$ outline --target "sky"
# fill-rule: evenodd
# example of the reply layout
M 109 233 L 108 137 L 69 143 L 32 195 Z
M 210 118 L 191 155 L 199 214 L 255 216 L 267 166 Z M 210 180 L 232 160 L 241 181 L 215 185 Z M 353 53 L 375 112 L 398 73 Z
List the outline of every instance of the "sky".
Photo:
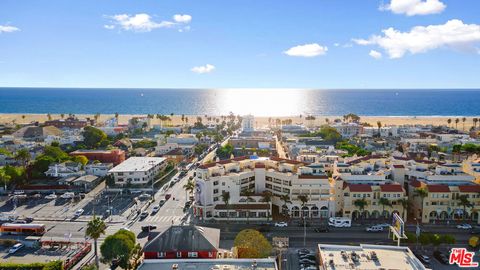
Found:
M 63 0 L 0 0 L 0 87 L 102 87 L 153 88 L 313 88 L 317 89 L 356 88 L 480 88 L 480 1 L 471 0 L 261 0 Z

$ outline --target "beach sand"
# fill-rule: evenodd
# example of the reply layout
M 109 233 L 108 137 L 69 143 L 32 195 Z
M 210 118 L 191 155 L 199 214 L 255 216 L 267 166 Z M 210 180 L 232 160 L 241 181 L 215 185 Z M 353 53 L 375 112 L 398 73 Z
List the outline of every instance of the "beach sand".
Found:
M 377 120 L 381 122 L 382 126 L 389 125 L 402 125 L 406 124 L 410 125 L 414 125 L 418 124 L 423 125 L 447 125 L 447 120 L 452 119 L 451 127 L 455 127 L 455 119 L 459 118 L 458 129 L 462 131 L 465 125 L 465 130 L 468 130 L 473 124 L 472 117 L 466 117 L 465 123 L 461 122 L 463 117 L 459 116 L 454 117 L 420 116 L 422 117 L 392 116 L 361 116 L 361 122 L 366 122 L 375 127 L 377 126 Z M 13 120 L 16 124 L 27 124 L 36 121 L 41 123 L 48 120 L 47 114 L 0 114 L 0 123 L 12 123 Z M 268 126 L 268 119 L 271 118 L 274 124 L 275 119 L 279 119 L 283 120 L 287 119 L 291 119 L 294 124 L 306 124 L 307 121 L 303 117 L 297 116 L 291 117 L 255 117 L 255 127 L 260 128 Z M 333 120 L 342 118 L 342 116 L 316 116 L 314 123 L 317 125 L 325 124 L 327 119 L 332 122 Z M 137 116 L 141 117 L 146 115 L 119 115 L 119 120 L 120 124 L 126 124 L 131 117 Z M 181 115 L 173 115 L 171 125 L 180 125 L 186 123 L 181 121 Z M 100 114 L 99 121 L 101 122 L 113 117 L 113 114 Z M 187 123 L 191 124 L 195 122 L 198 116 L 194 115 L 184 115 L 189 119 Z M 86 115 L 84 114 L 77 114 L 77 118 L 93 118 L 93 114 Z M 52 119 L 61 119 L 60 114 L 51 114 Z M 153 124 L 160 124 L 159 120 L 155 118 L 150 122 Z M 201 116 L 205 125 L 208 121 L 205 116 Z M 219 118 L 219 116 L 210 116 L 215 117 Z

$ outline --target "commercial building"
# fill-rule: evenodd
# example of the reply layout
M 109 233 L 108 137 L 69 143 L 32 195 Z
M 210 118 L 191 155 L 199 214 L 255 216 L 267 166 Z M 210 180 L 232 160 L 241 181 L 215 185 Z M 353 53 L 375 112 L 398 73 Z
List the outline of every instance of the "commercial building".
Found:
M 59 128 L 70 128 L 79 129 L 85 127 L 89 125 L 94 125 L 95 121 L 94 120 L 89 118 L 85 119 L 79 119 L 75 117 L 72 116 L 65 119 L 59 119 L 46 121 L 44 124 L 46 126 L 53 126 Z
M 335 213 L 335 205 L 333 199 L 333 189 L 323 167 L 315 164 L 306 164 L 301 162 L 273 157 L 267 158 L 260 158 L 238 157 L 233 159 L 202 165 L 196 170 L 195 214 L 205 219 L 217 219 L 222 220 L 227 218 L 241 220 L 266 220 L 271 211 L 288 214 L 293 218 L 307 217 L 313 219 L 318 219 L 330 217 Z M 225 193 L 229 193 L 229 206 L 225 206 L 224 199 Z M 267 191 L 272 194 L 271 201 L 265 201 L 265 195 Z M 306 202 L 302 203 L 301 198 L 306 198 Z M 288 199 L 292 203 L 286 203 L 284 199 Z
M 205 270 L 250 270 L 248 269 L 257 270 L 277 270 L 277 265 L 275 259 L 271 258 L 265 259 L 166 259 L 162 260 L 158 259 L 150 260 L 146 260 L 137 268 L 140 270 L 182 270 L 186 269 Z
M 212 259 L 217 258 L 217 254 L 219 250 L 220 234 L 220 229 L 195 226 L 172 226 L 161 232 L 151 232 L 152 236 L 143 249 L 144 257 L 146 260 L 153 259 L 168 259 L 183 258 L 206 259 Z
M 167 163 L 165 158 L 155 157 L 131 157 L 115 167 L 109 171 L 109 174 L 113 175 L 115 182 L 115 184 L 120 185 L 134 184 L 135 185 L 144 184 L 148 183 L 153 180 L 160 171 L 166 167 Z
M 70 153 L 71 156 L 84 156 L 90 161 L 95 161 L 95 160 L 99 161 L 103 163 L 112 163 L 115 165 L 117 165 L 125 161 L 125 151 L 118 149 L 115 149 L 111 150 L 77 150 Z
M 404 247 L 375 245 L 370 245 L 362 244 L 358 246 L 338 245 L 333 245 L 319 244 L 317 250 L 319 261 L 319 270 L 340 270 L 355 269 L 360 270 L 383 269 L 421 270 L 426 270 L 425 266 L 419 261 L 408 247 Z

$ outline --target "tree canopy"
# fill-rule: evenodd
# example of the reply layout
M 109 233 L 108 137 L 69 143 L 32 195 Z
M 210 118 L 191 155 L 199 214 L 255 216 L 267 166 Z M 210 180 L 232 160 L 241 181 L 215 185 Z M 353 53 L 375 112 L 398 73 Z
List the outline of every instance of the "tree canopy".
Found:
M 107 135 L 101 130 L 94 127 L 88 126 L 86 127 L 85 127 L 83 132 L 84 142 L 85 145 L 90 148 L 94 148 L 99 147 L 101 143 L 107 139 Z
M 271 244 L 268 241 L 263 234 L 256 230 L 250 229 L 246 229 L 239 232 L 236 237 L 234 241 L 234 247 L 237 249 L 239 258 L 266 258 L 271 254 L 272 248 Z
M 127 270 L 129 262 L 129 259 L 135 247 L 136 238 L 133 232 L 122 229 L 114 234 L 106 237 L 100 248 L 102 257 L 102 261 L 110 263 L 114 260 L 118 260 L 119 266 Z
M 342 137 L 338 131 L 334 128 L 327 125 L 323 125 L 319 130 L 312 133 L 304 134 L 299 135 L 299 137 L 320 137 L 326 141 L 328 142 L 335 143 L 341 140 L 343 138 Z

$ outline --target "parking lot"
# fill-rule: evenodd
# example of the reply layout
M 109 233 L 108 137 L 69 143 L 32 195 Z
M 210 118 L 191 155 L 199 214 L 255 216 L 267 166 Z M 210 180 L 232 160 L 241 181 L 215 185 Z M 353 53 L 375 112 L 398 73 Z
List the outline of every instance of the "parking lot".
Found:
M 68 256 L 76 251 L 72 248 L 68 249 L 67 248 L 61 249 L 48 249 L 34 248 L 24 247 L 19 250 L 13 254 L 8 253 L 9 249 L 8 247 L 0 246 L 0 257 L 2 262 L 21 263 L 47 262 L 49 261 L 68 258 Z

